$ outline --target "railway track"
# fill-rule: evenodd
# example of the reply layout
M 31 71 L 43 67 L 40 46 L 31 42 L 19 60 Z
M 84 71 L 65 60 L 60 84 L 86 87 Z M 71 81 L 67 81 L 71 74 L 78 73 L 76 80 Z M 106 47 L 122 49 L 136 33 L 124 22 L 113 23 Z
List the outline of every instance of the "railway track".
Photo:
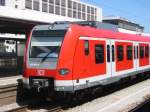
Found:
M 29 105 L 23 105 L 25 106 L 17 107 L 17 108 L 6 111 L 7 112 L 27 112 L 28 106 Z
M 142 103 L 130 111 L 128 112 L 141 112 L 137 110 L 141 110 L 139 109 L 143 108 L 143 106 L 147 104 L 147 105 L 150 104 L 150 96 L 146 96 L 148 97 L 144 99 L 146 99 L 146 101 Z
M 63 110 L 61 106 L 57 106 L 52 108 L 47 110 L 46 112 L 63 112 Z
M 15 102 L 16 102 L 17 90 L 17 84 L 9 84 L 11 85 L 1 86 L 0 87 L 0 106 L 8 104 Z

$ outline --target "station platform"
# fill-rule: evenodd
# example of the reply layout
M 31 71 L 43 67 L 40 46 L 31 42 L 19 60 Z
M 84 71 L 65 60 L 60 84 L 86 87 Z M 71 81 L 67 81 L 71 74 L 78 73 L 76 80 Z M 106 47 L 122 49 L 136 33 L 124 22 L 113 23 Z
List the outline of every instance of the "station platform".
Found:
M 17 75 L 19 76 L 13 76 L 0 78 L 0 86 L 4 86 L 13 84 L 17 84 L 17 80 L 22 78 L 22 75 Z
M 146 101 L 150 99 L 150 79 L 148 79 L 144 81 L 131 86 L 115 92 L 111 94 L 101 97 L 90 102 L 84 104 L 80 106 L 78 106 L 74 108 L 72 108 L 64 112 L 129 112 L 133 109 Z

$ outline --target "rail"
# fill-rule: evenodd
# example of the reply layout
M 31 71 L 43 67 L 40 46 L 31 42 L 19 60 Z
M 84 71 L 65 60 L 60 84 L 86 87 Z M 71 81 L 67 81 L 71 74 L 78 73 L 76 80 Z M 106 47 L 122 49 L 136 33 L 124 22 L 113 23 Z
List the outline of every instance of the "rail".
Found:
M 6 111 L 7 112 L 27 112 L 28 105 L 24 105 L 24 106 L 17 107 L 17 108 Z
M 9 84 L 11 85 L 1 86 L 0 87 L 0 106 L 8 104 L 15 102 L 16 102 L 17 90 L 17 84 Z

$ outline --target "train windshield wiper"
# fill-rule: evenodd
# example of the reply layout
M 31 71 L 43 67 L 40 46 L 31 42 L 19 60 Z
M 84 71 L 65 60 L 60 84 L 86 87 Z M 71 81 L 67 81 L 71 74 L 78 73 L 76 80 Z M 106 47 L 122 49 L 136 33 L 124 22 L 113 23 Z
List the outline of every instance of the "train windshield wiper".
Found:
M 54 49 L 47 53 L 47 55 L 46 55 L 42 58 L 41 63 L 45 61 L 45 60 L 48 56 L 56 51 L 59 47 L 60 46 L 56 46 Z

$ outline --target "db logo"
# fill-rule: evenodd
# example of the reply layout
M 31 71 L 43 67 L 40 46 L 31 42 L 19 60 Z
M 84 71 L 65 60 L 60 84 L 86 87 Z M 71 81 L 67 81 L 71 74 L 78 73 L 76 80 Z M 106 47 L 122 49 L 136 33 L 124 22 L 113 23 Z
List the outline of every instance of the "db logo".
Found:
M 38 70 L 37 73 L 37 75 L 42 76 L 46 75 L 45 74 L 45 70 Z

